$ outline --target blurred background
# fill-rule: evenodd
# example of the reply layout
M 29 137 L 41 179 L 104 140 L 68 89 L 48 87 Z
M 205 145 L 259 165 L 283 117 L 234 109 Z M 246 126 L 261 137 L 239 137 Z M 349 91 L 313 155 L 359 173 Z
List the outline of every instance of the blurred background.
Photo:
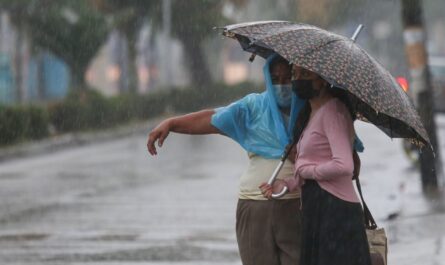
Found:
M 172 134 L 156 158 L 149 157 L 146 147 L 147 133 L 163 118 L 196 110 L 224 105 L 250 93 L 264 91 L 262 68 L 265 60 L 257 57 L 252 63 L 236 41 L 221 36 L 221 27 L 229 24 L 261 20 L 284 20 L 309 23 L 348 37 L 352 35 L 359 23 L 365 25 L 356 42 L 386 68 L 411 96 L 423 78 L 412 65 L 423 61 L 431 74 L 429 100 L 417 102 L 419 108 L 428 105 L 421 121 L 433 121 L 427 132 L 437 135 L 435 158 L 425 164 L 428 171 L 435 166 L 434 177 L 422 172 L 417 149 L 409 142 L 388 137 L 372 125 L 356 121 L 356 129 L 365 146 L 362 158 L 362 184 L 367 201 L 379 225 L 386 227 L 390 242 L 389 264 L 445 264 L 445 200 L 443 194 L 444 183 L 441 152 L 445 149 L 445 0 L 87 0 L 0 0 L 0 264 L 107 264 L 111 262 L 130 264 L 240 264 L 234 229 L 238 179 L 247 164 L 246 153 L 235 143 L 222 136 L 192 136 Z M 424 34 L 424 43 L 413 48 L 406 44 L 408 23 L 403 11 L 409 9 Z M 433 195 L 425 187 L 433 187 Z
M 55 131 L 75 130 L 90 127 L 110 126 L 131 119 L 147 118 L 171 110 L 186 111 L 202 107 L 203 98 L 209 99 L 209 104 L 218 104 L 247 93 L 244 89 L 261 90 L 262 76 L 261 72 L 262 60 L 248 61 L 249 54 L 242 51 L 237 42 L 222 38 L 220 30 L 212 28 L 234 23 L 259 20 L 286 20 L 310 23 L 349 37 L 360 22 L 366 27 L 358 39 L 359 43 L 395 76 L 409 77 L 406 56 L 403 46 L 403 31 L 401 15 L 401 2 L 396 0 L 359 0 L 355 1 L 299 0 L 198 0 L 180 1 L 170 0 L 130 1 L 110 0 L 20 0 L 14 1 L 0 0 L 0 104 L 8 106 L 15 105 L 32 105 L 40 110 L 42 122 L 47 121 Z M 439 56 L 445 56 L 445 3 L 439 0 L 424 0 L 423 5 L 429 55 L 437 58 L 438 64 L 444 63 Z M 20 128 L 14 129 L 17 138 L 38 137 L 48 134 L 43 127 L 33 135 L 18 135 Z M 183 99 L 184 90 L 189 92 L 186 101 L 165 103 L 165 97 Z M 86 114 L 88 101 L 95 101 L 94 115 Z M 1 143 L 13 142 L 17 139 L 8 139 L 3 136 Z M 238 85 L 244 82 L 251 82 L 248 86 Z M 226 86 L 235 87 L 228 92 Z M 97 116 L 88 118 L 81 115 Z

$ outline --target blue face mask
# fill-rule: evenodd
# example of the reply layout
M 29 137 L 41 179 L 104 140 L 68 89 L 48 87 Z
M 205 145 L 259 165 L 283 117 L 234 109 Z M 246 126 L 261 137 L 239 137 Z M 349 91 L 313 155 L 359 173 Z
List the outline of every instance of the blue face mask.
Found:
M 273 86 L 276 100 L 279 107 L 286 108 L 291 106 L 292 96 L 292 84 L 277 84 Z

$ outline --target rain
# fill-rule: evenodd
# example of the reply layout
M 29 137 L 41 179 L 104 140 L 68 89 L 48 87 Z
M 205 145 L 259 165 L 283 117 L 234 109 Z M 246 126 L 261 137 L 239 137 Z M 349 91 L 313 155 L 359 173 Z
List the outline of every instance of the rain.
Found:
M 285 21 L 310 24 L 350 39 L 360 24 L 364 26 L 354 44 L 368 53 L 379 67 L 387 72 L 400 97 L 408 100 L 402 105 L 388 106 L 365 113 L 354 124 L 356 134 L 362 142 L 360 180 L 364 198 L 379 228 L 384 228 L 388 239 L 387 264 L 418 264 L 445 265 L 445 201 L 444 197 L 445 101 L 445 2 L 441 0 L 186 0 L 15 0 L 0 0 L 0 264 L 213 264 L 242 265 L 237 234 L 237 207 L 242 177 L 252 160 L 246 146 L 226 133 L 170 132 L 161 147 L 156 141 L 156 156 L 147 149 L 148 136 L 166 119 L 202 110 L 215 111 L 253 93 L 263 93 L 267 88 L 263 68 L 266 62 L 258 47 L 272 47 L 269 43 L 247 38 L 249 48 L 244 47 L 240 33 L 228 30 L 228 25 L 260 21 Z M 404 114 L 412 108 L 419 122 L 406 123 Z

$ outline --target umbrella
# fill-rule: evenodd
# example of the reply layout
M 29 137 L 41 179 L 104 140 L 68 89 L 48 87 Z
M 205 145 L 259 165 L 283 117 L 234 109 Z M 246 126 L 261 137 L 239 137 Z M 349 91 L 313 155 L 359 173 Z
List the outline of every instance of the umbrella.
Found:
M 357 114 L 357 118 L 374 124 L 392 138 L 407 138 L 420 147 L 426 145 L 431 146 L 427 133 L 421 122 L 418 114 L 410 99 L 397 82 L 385 68 L 362 48 L 351 39 L 308 24 L 294 23 L 286 21 L 260 21 L 230 25 L 223 28 L 223 35 L 238 40 L 244 50 L 265 58 L 275 52 L 279 54 L 291 63 L 317 73 L 334 86 L 347 90 L 351 102 Z

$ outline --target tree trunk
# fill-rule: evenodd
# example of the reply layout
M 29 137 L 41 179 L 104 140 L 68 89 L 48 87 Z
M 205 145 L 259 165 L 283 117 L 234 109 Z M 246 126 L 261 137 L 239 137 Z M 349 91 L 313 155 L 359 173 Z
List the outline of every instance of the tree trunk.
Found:
M 128 51 L 128 83 L 129 91 L 132 93 L 137 93 L 139 90 L 139 84 L 138 80 L 140 79 L 138 78 L 137 59 L 136 38 L 135 34 L 127 33 L 126 36 Z
M 127 66 L 128 60 L 126 45 L 127 44 L 126 40 L 125 35 L 120 32 L 122 31 L 117 31 L 116 36 L 115 43 L 115 62 L 119 68 L 120 72 L 119 79 L 117 80 L 117 84 L 119 93 L 124 93 L 128 91 L 128 81 L 127 83 L 128 74 L 127 76 L 128 70 Z
M 87 84 L 84 77 L 86 72 L 85 68 L 81 67 L 73 67 L 71 70 L 70 89 L 70 90 L 75 91 L 83 91 L 87 89 Z
M 420 0 L 402 0 L 402 18 L 404 26 L 404 34 L 407 57 L 409 62 L 411 78 L 412 82 L 411 89 L 414 102 L 418 109 L 420 117 L 428 133 L 435 154 L 428 148 L 423 148 L 420 154 L 420 167 L 422 184 L 424 193 L 429 194 L 435 194 L 440 190 L 438 176 L 442 177 L 442 168 L 438 146 L 437 142 L 436 129 L 434 118 L 434 106 L 432 96 L 432 89 L 428 64 L 428 58 L 425 46 L 426 33 L 423 26 L 422 9 Z
M 188 68 L 191 75 L 192 81 L 192 86 L 200 90 L 206 90 L 212 89 L 208 86 L 213 82 L 208 66 L 201 44 L 196 41 L 192 40 L 189 38 L 183 38 L 184 49 L 186 56 L 186 63 L 188 64 Z

